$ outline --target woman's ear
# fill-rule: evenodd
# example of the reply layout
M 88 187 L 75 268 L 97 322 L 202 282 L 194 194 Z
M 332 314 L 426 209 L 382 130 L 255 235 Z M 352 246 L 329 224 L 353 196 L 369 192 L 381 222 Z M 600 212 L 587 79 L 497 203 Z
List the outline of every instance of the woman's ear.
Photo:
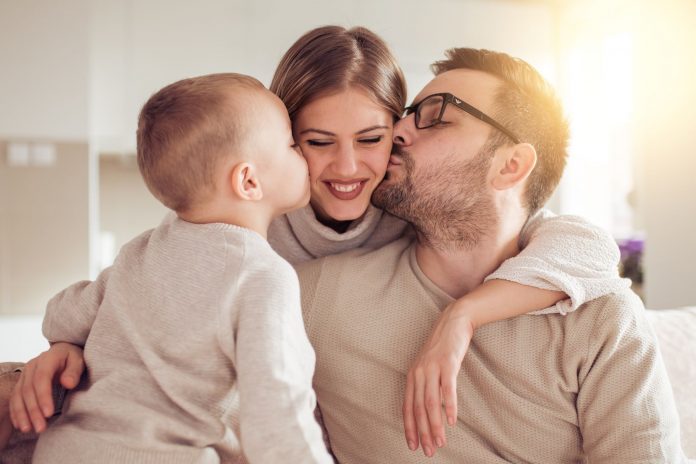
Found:
M 263 194 L 256 167 L 252 163 L 246 162 L 242 162 L 235 165 L 232 170 L 229 177 L 230 186 L 234 194 L 239 198 L 243 200 L 257 201 L 263 199 Z
M 503 190 L 511 188 L 522 182 L 530 175 L 536 164 L 537 160 L 537 156 L 535 148 L 530 143 L 520 143 L 499 151 L 498 153 L 494 175 L 492 182 L 493 187 L 499 190 Z

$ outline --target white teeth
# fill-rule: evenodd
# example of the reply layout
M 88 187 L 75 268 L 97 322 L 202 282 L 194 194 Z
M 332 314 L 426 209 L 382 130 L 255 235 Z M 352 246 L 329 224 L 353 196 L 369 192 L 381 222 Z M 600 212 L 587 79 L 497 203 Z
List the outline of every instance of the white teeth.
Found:
M 348 193 L 353 191 L 357 189 L 361 183 L 357 182 L 359 183 L 350 184 L 346 184 L 330 183 L 331 187 L 336 190 L 340 192 Z

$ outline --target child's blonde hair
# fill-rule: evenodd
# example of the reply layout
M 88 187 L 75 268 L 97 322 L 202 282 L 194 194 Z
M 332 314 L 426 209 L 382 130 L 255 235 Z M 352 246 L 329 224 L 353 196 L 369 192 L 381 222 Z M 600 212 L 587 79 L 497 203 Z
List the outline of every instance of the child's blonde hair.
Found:
M 245 134 L 244 109 L 247 105 L 239 104 L 237 100 L 245 98 L 252 92 L 265 89 L 259 81 L 249 76 L 232 73 L 220 73 L 180 80 L 163 88 L 149 98 L 140 112 L 137 133 L 137 157 L 139 169 L 150 191 L 166 206 L 178 212 L 186 211 L 203 196 L 214 191 L 214 175 L 220 160 L 239 148 Z M 237 94 L 230 91 L 239 90 Z

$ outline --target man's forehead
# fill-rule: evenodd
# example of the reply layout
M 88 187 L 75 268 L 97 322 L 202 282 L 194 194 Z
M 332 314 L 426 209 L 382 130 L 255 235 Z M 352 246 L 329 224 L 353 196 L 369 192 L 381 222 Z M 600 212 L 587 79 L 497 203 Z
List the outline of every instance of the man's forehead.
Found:
M 496 77 L 481 71 L 466 69 L 455 69 L 439 74 L 424 87 L 414 100 L 414 102 L 418 102 L 429 95 L 437 93 L 446 92 L 450 93 L 464 100 L 468 103 L 482 110 L 489 107 L 492 103 L 496 92 L 502 82 Z

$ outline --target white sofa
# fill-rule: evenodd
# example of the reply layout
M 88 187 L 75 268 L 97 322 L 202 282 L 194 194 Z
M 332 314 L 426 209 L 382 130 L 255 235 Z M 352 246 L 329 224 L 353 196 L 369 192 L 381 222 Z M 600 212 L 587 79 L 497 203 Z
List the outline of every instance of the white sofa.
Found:
M 681 421 L 682 445 L 687 456 L 692 459 L 696 459 L 696 307 L 662 310 L 648 310 L 649 317 L 655 329 L 661 351 L 671 382 Z

